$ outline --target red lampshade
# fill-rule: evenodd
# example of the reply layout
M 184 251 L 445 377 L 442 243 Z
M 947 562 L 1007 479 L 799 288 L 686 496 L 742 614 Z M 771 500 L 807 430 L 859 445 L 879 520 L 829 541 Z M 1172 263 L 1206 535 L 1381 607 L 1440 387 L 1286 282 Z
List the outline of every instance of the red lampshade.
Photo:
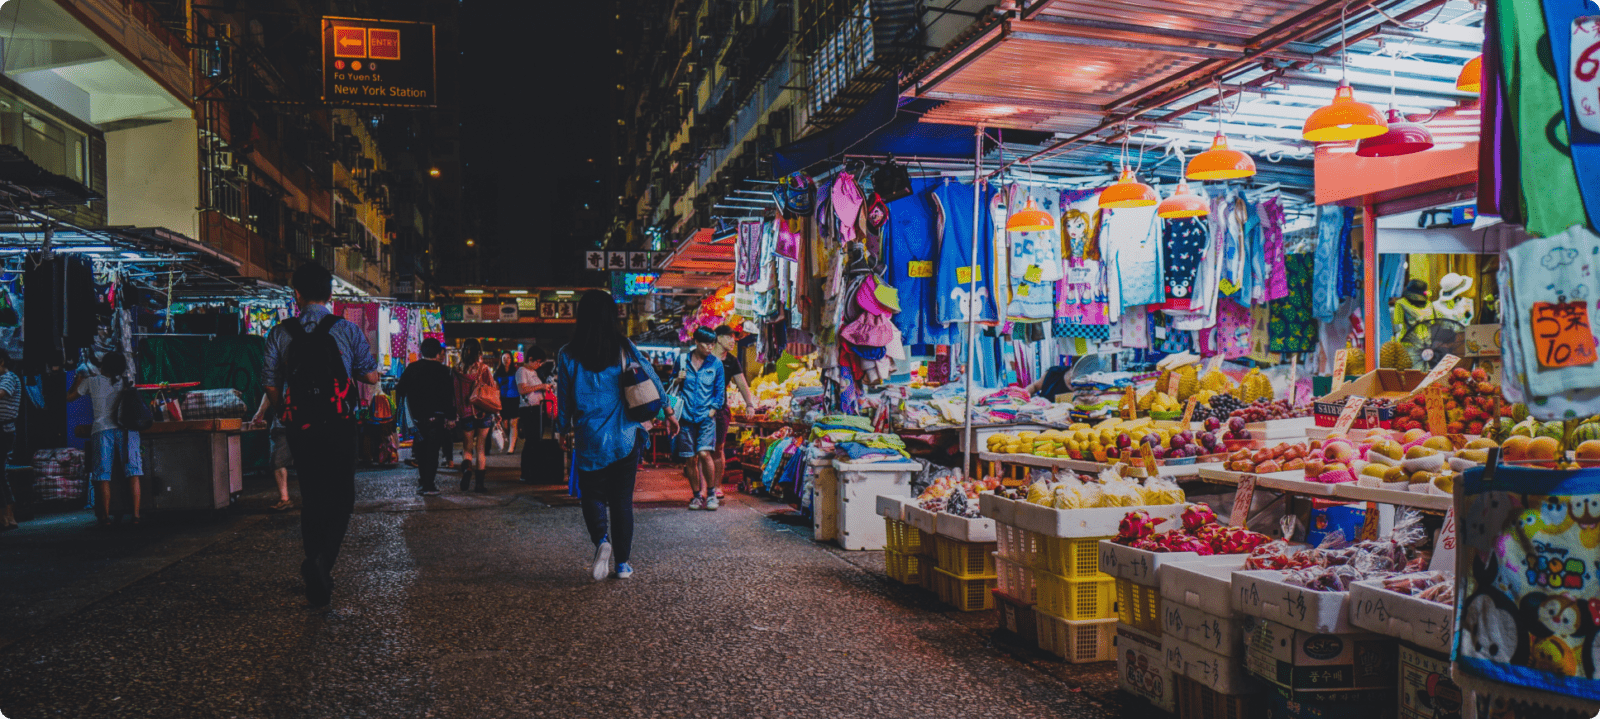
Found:
M 1467 62 L 1461 70 L 1456 82 L 1457 89 L 1466 92 L 1481 92 L 1481 84 L 1483 56 L 1482 53 Z
M 1186 170 L 1186 178 L 1192 180 L 1223 180 L 1244 178 L 1256 175 L 1256 166 L 1251 157 L 1241 151 L 1230 149 L 1225 136 L 1219 132 L 1215 137 L 1211 148 L 1195 156 L 1189 163 Z
M 1387 113 L 1388 129 L 1383 135 L 1360 140 L 1356 154 L 1363 157 L 1389 157 L 1412 154 L 1424 151 L 1434 146 L 1434 140 L 1430 132 L 1421 125 L 1407 121 L 1396 109 L 1390 108 Z
M 1055 221 L 1052 215 L 1036 208 L 1030 196 L 1026 202 L 1024 209 L 1008 217 L 1006 227 L 1008 231 L 1022 232 L 1045 231 L 1053 229 L 1055 225 Z
M 1199 217 L 1209 215 L 1209 205 L 1205 199 L 1192 193 L 1185 182 L 1180 182 L 1173 194 L 1159 204 L 1157 213 L 1160 218 L 1176 218 Z
M 1123 167 L 1118 182 L 1106 188 L 1100 193 L 1098 203 L 1101 209 L 1119 209 L 1155 206 L 1161 200 L 1153 188 L 1137 181 L 1130 169 Z
M 1303 138 L 1314 143 L 1356 140 L 1382 135 L 1388 127 L 1383 114 L 1370 105 L 1354 100 L 1352 88 L 1346 83 L 1341 82 L 1331 103 L 1314 111 L 1304 124 L 1302 132 Z

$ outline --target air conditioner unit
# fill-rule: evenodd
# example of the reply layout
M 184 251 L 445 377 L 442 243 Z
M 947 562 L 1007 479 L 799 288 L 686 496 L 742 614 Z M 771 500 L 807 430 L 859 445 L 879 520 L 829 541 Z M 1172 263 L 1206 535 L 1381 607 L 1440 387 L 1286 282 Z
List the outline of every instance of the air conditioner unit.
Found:
M 226 168 L 231 167 L 234 163 L 234 156 L 231 150 L 224 149 L 212 150 L 213 166 L 219 168 Z

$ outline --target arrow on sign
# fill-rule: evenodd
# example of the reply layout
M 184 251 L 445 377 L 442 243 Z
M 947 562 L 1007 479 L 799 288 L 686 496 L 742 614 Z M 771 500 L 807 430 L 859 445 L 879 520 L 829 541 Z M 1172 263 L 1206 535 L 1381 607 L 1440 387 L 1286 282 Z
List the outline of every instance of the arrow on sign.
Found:
M 362 42 L 348 37 L 340 38 L 340 44 L 343 46 L 348 47 L 352 45 L 360 46 Z

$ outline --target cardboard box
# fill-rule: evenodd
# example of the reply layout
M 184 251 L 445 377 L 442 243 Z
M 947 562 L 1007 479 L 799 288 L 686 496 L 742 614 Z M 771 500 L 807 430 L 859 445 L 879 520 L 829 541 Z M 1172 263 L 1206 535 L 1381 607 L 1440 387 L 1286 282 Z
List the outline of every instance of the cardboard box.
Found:
M 1295 699 L 1279 691 L 1271 691 L 1267 693 L 1266 710 L 1266 719 L 1396 719 L 1396 706 L 1393 701 L 1371 702 L 1322 702 Z
M 1355 631 L 1348 619 L 1348 592 L 1322 592 L 1283 582 L 1284 572 L 1277 570 L 1235 571 L 1232 575 L 1232 597 L 1234 609 L 1240 613 L 1263 618 L 1304 632 L 1334 634 L 1348 634 Z
M 1451 680 L 1449 655 L 1423 651 L 1402 642 L 1398 653 L 1399 676 L 1398 716 L 1402 719 L 1446 719 L 1461 716 L 1465 704 L 1464 691 Z
M 1167 667 L 1161 639 L 1119 622 L 1116 626 L 1115 648 L 1119 682 L 1122 689 L 1147 700 L 1162 711 L 1173 712 L 1175 707 L 1173 678 L 1171 670 Z
M 1323 633 L 1298 630 L 1272 621 L 1256 621 L 1246 640 L 1245 666 L 1251 674 L 1284 691 L 1289 698 L 1299 701 L 1373 702 L 1393 699 L 1398 681 L 1397 652 L 1399 642 L 1387 636 L 1361 633 Z
M 1410 397 L 1426 376 L 1426 372 L 1415 370 L 1378 369 L 1363 375 L 1355 380 L 1345 383 L 1341 388 L 1318 399 L 1313 404 L 1317 427 L 1334 427 L 1342 407 L 1340 400 L 1352 396 L 1373 399 L 1388 399 L 1395 403 Z M 1351 427 L 1356 428 L 1368 428 L 1374 426 L 1373 418 L 1364 410 Z M 1376 426 L 1385 426 L 1392 414 L 1392 409 L 1380 407 L 1377 411 Z
M 1495 356 L 1501 355 L 1501 325 L 1497 324 L 1467 325 L 1464 335 L 1464 349 L 1466 357 Z
M 1233 696 L 1258 693 L 1264 690 L 1264 686 L 1256 679 L 1248 675 L 1241 659 L 1215 653 L 1177 638 L 1169 634 L 1163 634 L 1162 641 L 1168 668 L 1176 675 L 1187 677 L 1219 693 Z
M 1164 600 L 1161 607 L 1163 638 L 1174 637 L 1182 641 L 1223 657 L 1243 658 L 1244 653 L 1244 639 L 1249 620 L 1241 617 L 1212 615 L 1195 608 Z M 1242 663 L 1242 659 L 1235 659 L 1235 663 Z
M 1451 650 L 1454 633 L 1454 606 L 1418 598 L 1384 589 L 1382 580 L 1368 580 L 1352 584 L 1349 601 L 1350 619 L 1354 627 L 1391 636 L 1426 650 L 1447 653 Z

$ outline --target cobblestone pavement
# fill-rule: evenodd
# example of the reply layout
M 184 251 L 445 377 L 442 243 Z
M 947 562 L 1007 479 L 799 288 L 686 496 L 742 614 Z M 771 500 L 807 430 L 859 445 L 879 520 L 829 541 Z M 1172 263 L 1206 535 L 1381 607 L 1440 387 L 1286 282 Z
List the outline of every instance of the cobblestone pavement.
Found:
M 338 566 L 334 609 L 319 613 L 303 609 L 298 513 L 262 514 L 246 511 L 208 530 L 180 529 L 76 565 L 84 572 L 119 574 L 120 579 L 28 598 L 13 591 L 0 619 L 13 630 L 0 654 L 0 712 L 6 717 L 765 717 L 1094 717 L 1148 714 L 1115 690 L 1115 671 L 1109 664 L 1071 665 L 996 637 L 996 612 L 960 613 L 938 604 L 924 591 L 887 580 L 879 552 L 849 552 L 811 541 L 809 529 L 775 519 L 784 506 L 730 492 L 720 512 L 686 512 L 687 491 L 673 469 L 643 471 L 640 492 L 658 502 L 639 506 L 633 579 L 591 582 L 587 567 L 591 552 L 577 506 L 559 488 L 518 485 L 510 458 L 496 457 L 488 495 L 415 496 L 413 469 L 359 474 L 359 508 Z M 0 585 L 26 575 L 27 557 L 11 552 L 0 572 Z M 60 612 L 32 605 L 60 598 Z

